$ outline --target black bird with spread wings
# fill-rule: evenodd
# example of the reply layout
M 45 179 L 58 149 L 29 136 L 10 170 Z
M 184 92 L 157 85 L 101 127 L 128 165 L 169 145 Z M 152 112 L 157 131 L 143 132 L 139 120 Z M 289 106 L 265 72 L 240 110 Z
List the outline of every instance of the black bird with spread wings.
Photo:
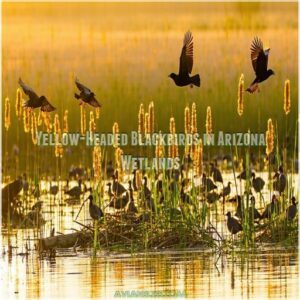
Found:
M 88 88 L 79 82 L 79 81 L 76 77 L 75 82 L 75 83 L 80 92 L 80 95 L 79 95 L 75 93 L 75 98 L 81 101 L 81 103 L 79 104 L 86 103 L 97 108 L 97 107 L 101 107 L 100 103 L 95 99 L 95 94 Z
M 258 90 L 258 85 L 259 83 L 264 81 L 270 77 L 270 76 L 275 74 L 273 70 L 269 69 L 270 70 L 267 69 L 268 65 L 268 59 L 270 48 L 268 48 L 264 50 L 262 40 L 257 37 L 255 37 L 253 41 L 250 49 L 251 51 L 251 59 L 253 68 L 255 72 L 256 76 L 255 80 L 252 82 L 250 86 L 246 91 L 253 93 L 257 90 Z
M 22 88 L 24 92 L 29 98 L 29 100 L 25 101 L 24 100 L 23 106 L 29 108 L 33 109 L 38 108 L 40 107 L 42 112 L 51 112 L 55 110 L 56 108 L 51 105 L 45 96 L 40 96 L 40 97 L 34 92 L 32 88 L 26 85 L 25 84 L 20 77 L 19 82 L 19 83 Z
M 199 87 L 200 85 L 200 78 L 199 74 L 190 77 L 191 71 L 192 73 L 193 61 L 193 38 L 192 34 L 189 30 L 184 37 L 183 46 L 180 58 L 179 73 L 178 75 L 174 73 L 170 73 L 169 77 L 172 78 L 177 86 L 182 86 L 191 85 L 191 88 L 194 84 L 195 85 Z

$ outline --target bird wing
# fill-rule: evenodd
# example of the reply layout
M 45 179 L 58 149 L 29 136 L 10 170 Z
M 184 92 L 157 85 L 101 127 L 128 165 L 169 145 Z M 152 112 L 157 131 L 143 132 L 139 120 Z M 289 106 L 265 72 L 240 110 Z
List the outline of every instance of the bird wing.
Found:
M 92 93 L 91 90 L 79 82 L 79 81 L 76 77 L 75 82 L 75 83 L 78 89 L 82 92 L 86 94 L 90 94 Z
M 20 77 L 19 79 L 19 83 L 23 90 L 26 95 L 32 100 L 36 100 L 38 99 L 38 95 L 33 91 L 33 89 L 26 85 L 25 84 L 21 79 Z
M 186 76 L 191 73 L 193 65 L 193 37 L 191 32 L 189 30 L 185 35 L 184 37 L 183 46 L 180 58 L 179 76 L 180 75 L 184 75 Z
M 51 112 L 55 110 L 56 108 L 52 106 L 46 98 L 45 96 L 42 101 L 41 111 L 46 112 Z
M 95 98 L 94 96 L 89 102 L 90 105 L 97 108 L 97 107 L 100 108 L 101 106 L 101 105 Z
M 253 41 L 250 49 L 251 51 L 251 59 L 253 68 L 257 76 L 266 72 L 267 71 L 268 59 L 268 52 L 265 52 L 263 48 L 263 44 L 261 40 L 257 37 L 255 37 Z

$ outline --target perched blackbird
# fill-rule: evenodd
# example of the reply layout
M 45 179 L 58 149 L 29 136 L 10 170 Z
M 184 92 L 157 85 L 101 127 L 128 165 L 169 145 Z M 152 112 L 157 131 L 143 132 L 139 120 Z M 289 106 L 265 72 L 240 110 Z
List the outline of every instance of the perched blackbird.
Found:
M 35 109 L 40 107 L 42 112 L 51 112 L 55 110 L 55 107 L 52 106 L 46 98 L 45 96 L 41 96 L 39 97 L 33 90 L 33 89 L 26 85 L 25 84 L 20 77 L 19 82 L 19 83 L 22 88 L 24 92 L 29 98 L 29 100 L 25 101 L 24 102 L 23 106 L 27 108 Z
M 238 232 L 243 230 L 243 228 L 241 224 L 240 224 L 238 220 L 232 217 L 230 212 L 227 212 L 226 216 L 228 217 L 227 222 L 227 226 L 229 231 L 233 234 L 239 233 Z
M 80 92 L 80 94 L 79 95 L 75 93 L 75 98 L 81 101 L 81 103 L 79 104 L 86 103 L 97 108 L 97 107 L 101 107 L 101 106 L 97 100 L 95 98 L 95 94 L 88 88 L 79 82 L 79 81 L 76 77 L 75 82 L 75 83 Z
M 286 219 L 290 221 L 290 220 L 294 219 L 297 213 L 297 209 L 296 198 L 293 196 L 291 200 L 292 202 L 292 204 L 287 208 L 286 213 Z
M 256 76 L 255 80 L 252 82 L 250 86 L 246 91 L 253 93 L 257 90 L 258 90 L 258 85 L 259 83 L 264 81 L 271 76 L 275 74 L 273 70 L 269 69 L 270 70 L 267 69 L 268 65 L 268 57 L 270 49 L 271 48 L 268 48 L 264 50 L 262 40 L 257 37 L 255 37 L 253 41 L 250 49 L 251 51 L 251 59 L 253 68 L 255 72 Z
M 200 87 L 200 78 L 199 74 L 195 75 L 191 77 L 190 76 L 189 74 L 191 74 L 193 65 L 193 38 L 192 34 L 189 30 L 184 37 L 183 46 L 180 58 L 179 73 L 178 75 L 174 73 L 170 73 L 169 77 L 172 78 L 177 86 L 182 86 L 191 85 L 191 87 L 194 85 Z

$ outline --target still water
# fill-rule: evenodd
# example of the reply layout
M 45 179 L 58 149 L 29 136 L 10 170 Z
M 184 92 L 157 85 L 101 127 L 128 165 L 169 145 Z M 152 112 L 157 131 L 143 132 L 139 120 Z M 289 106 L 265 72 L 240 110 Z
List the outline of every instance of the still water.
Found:
M 1 299 L 15 298 L 31 298 L 101 298 L 105 299 L 114 298 L 122 292 L 161 291 L 178 292 L 178 298 L 260 298 L 290 298 L 295 299 L 299 297 L 298 273 L 298 256 L 296 252 L 285 249 L 266 250 L 250 254 L 231 254 L 218 258 L 216 254 L 201 251 L 181 252 L 147 253 L 128 255 L 101 253 L 97 258 L 93 259 L 86 253 L 58 253 L 56 258 L 52 260 L 46 259 L 40 260 L 34 254 L 27 257 L 2 255 L 1 260 Z

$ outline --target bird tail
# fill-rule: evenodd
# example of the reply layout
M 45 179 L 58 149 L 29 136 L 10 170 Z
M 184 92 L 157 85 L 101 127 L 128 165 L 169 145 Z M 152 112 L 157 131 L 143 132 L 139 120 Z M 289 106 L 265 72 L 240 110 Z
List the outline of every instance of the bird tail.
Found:
M 79 100 L 80 98 L 80 96 L 79 95 L 75 93 L 75 95 L 74 93 L 75 98 Z
M 197 86 L 200 87 L 200 77 L 198 73 L 197 75 L 195 75 L 192 77 L 191 78 L 192 85 L 193 84 Z

